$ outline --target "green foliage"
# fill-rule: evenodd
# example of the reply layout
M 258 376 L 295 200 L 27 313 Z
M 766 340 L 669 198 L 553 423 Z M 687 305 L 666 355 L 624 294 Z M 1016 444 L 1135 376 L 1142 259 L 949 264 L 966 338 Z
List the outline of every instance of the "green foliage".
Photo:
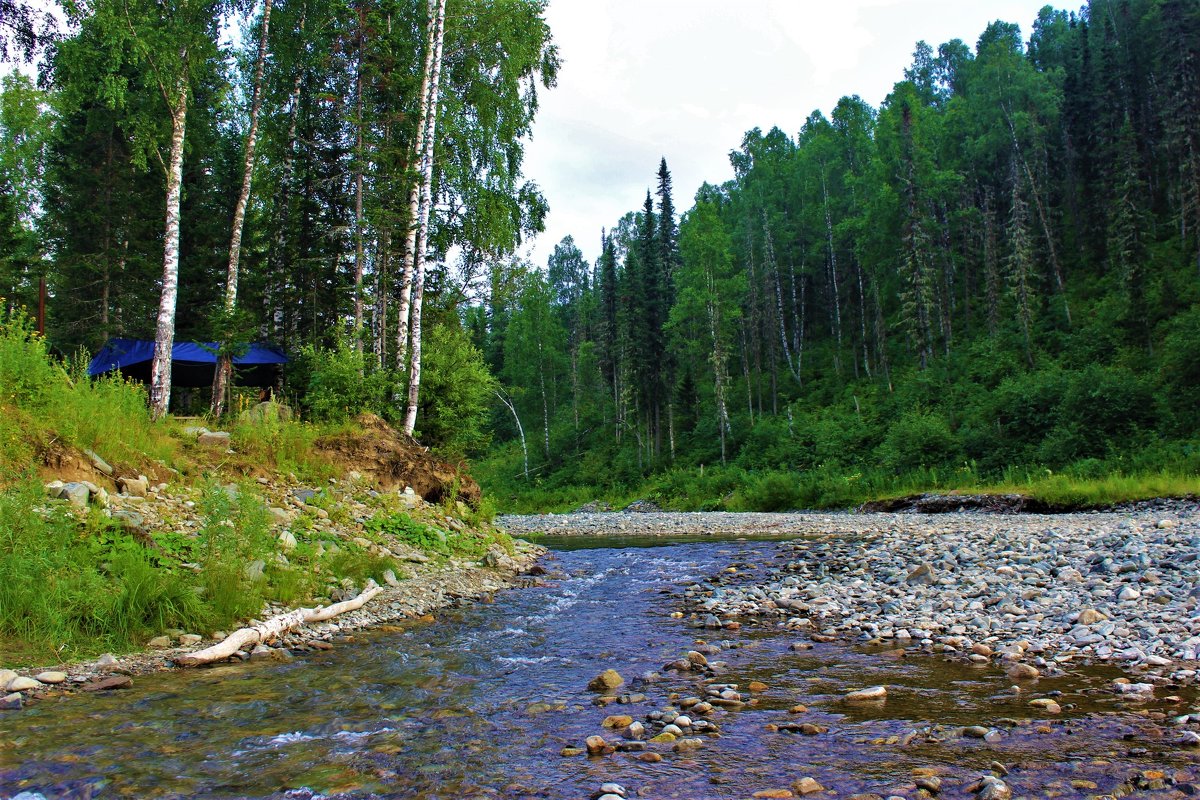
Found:
M 487 425 L 497 383 L 488 370 L 481 353 L 471 342 L 461 328 L 448 324 L 437 326 L 427 333 L 423 348 L 422 399 L 418 430 L 420 440 L 449 456 L 461 456 L 482 451 L 490 441 L 491 433 Z
M 955 464 L 961 459 L 961 449 L 947 422 L 940 414 L 922 409 L 917 409 L 903 414 L 889 427 L 886 438 L 876 450 L 881 462 L 887 467 L 900 472 L 909 472 L 922 469 L 945 467 Z
M 369 367 L 367 357 L 345 340 L 341 340 L 332 348 L 305 346 L 290 365 L 289 381 L 300 393 L 303 408 L 312 420 L 320 422 L 343 423 L 360 413 L 370 412 L 395 422 L 397 413 L 402 413 L 392 401 L 392 397 L 400 397 L 400 387 L 398 375 L 391 371 Z
M 0 408 L 5 410 L 0 422 L 0 463 L 15 476 L 29 467 L 31 440 L 57 438 L 80 449 L 91 449 L 102 453 L 107 459 L 136 465 L 148 459 L 167 460 L 174 456 L 174 443 L 152 424 L 146 411 L 145 387 L 117 376 L 91 380 L 85 375 L 83 358 L 76 359 L 67 370 L 48 355 L 45 341 L 33 332 L 31 321 L 22 310 L 0 314 Z

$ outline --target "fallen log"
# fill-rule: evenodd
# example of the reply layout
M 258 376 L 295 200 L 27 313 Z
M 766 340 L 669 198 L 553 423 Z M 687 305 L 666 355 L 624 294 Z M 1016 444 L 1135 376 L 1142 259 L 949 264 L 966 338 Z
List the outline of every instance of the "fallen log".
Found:
M 246 646 L 264 642 L 302 625 L 325 621 L 346 612 L 359 609 L 383 589 L 377 585 L 371 585 L 353 599 L 317 608 L 300 608 L 267 620 L 257 625 L 237 630 L 220 642 L 205 649 L 177 657 L 173 660 L 180 666 L 192 667 L 224 660 Z

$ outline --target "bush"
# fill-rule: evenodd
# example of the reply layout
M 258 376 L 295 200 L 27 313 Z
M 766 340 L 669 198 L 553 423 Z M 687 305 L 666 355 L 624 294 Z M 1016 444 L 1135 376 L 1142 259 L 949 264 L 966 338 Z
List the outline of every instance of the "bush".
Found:
M 961 447 L 945 419 L 937 413 L 920 408 L 906 413 L 891 425 L 883 443 L 875 451 L 885 467 L 903 473 L 928 468 L 949 467 L 963 460 Z
M 488 428 L 489 410 L 494 401 L 494 392 L 498 384 L 489 371 L 479 350 L 473 346 L 464 332 L 456 326 L 442 325 L 428 331 L 423 346 L 423 356 L 419 432 L 422 441 L 449 455 L 460 456 L 481 451 L 490 443 L 491 433 Z

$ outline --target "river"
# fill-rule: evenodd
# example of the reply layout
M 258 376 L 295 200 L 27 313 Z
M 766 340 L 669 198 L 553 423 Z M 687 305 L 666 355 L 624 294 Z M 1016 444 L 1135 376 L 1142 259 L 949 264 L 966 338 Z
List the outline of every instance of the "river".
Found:
M 738 632 L 697 630 L 670 614 L 683 609 L 682 586 L 728 567 L 768 561 L 778 545 L 770 541 L 714 541 L 608 540 L 605 547 L 577 549 L 580 539 L 555 542 L 545 585 L 500 593 L 493 601 L 446 610 L 434 621 L 358 636 L 355 642 L 286 663 L 238 664 L 140 677 L 132 691 L 49 700 L 0 717 L 0 798 L 205 797 L 590 798 L 606 780 L 623 784 L 631 798 L 748 798 L 810 776 L 829 791 L 809 795 L 819 799 L 864 793 L 922 799 L 913 775 L 938 775 L 948 796 L 961 797 L 982 772 L 1002 767 L 1015 796 L 1180 795 L 1200 773 L 1197 751 L 1177 747 L 1164 717 L 1181 712 L 1167 700 L 1131 707 L 1102 690 L 1117 672 L 1084 668 L 1039 684 L 1037 692 L 1056 697 L 1064 713 L 1046 716 L 1015 694 L 1003 672 L 925 656 L 898 658 L 841 643 L 819 643 L 802 653 L 788 650 L 798 635 L 748 625 Z M 744 709 L 707 715 L 721 729 L 696 750 L 676 754 L 668 743 L 647 745 L 664 760 L 646 764 L 635 751 L 596 757 L 559 755 L 594 734 L 621 740 L 600 725 L 608 714 L 645 715 L 670 706 L 672 697 L 704 693 L 695 674 L 665 673 L 661 683 L 636 681 L 696 647 L 700 638 L 723 649 L 709 659 L 729 662 L 718 682 L 736 684 L 748 700 L 750 680 L 767 684 Z M 586 683 L 610 667 L 630 682 L 619 691 L 644 693 L 645 701 L 599 708 Z M 880 705 L 848 706 L 840 701 L 846 690 L 877 684 L 889 686 L 888 700 Z M 767 725 L 806 722 L 828 729 L 820 735 L 774 732 Z M 987 739 L 964 736 L 962 726 L 986 726 Z

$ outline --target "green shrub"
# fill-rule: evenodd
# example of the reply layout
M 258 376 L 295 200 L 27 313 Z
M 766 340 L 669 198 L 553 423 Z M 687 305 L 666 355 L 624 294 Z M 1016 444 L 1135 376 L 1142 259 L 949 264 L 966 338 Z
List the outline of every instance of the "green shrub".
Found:
M 903 415 L 891 425 L 883 442 L 876 450 L 877 454 L 884 466 L 901 473 L 930 468 L 950 466 L 963 460 L 961 448 L 945 418 L 935 412 L 917 408 Z

